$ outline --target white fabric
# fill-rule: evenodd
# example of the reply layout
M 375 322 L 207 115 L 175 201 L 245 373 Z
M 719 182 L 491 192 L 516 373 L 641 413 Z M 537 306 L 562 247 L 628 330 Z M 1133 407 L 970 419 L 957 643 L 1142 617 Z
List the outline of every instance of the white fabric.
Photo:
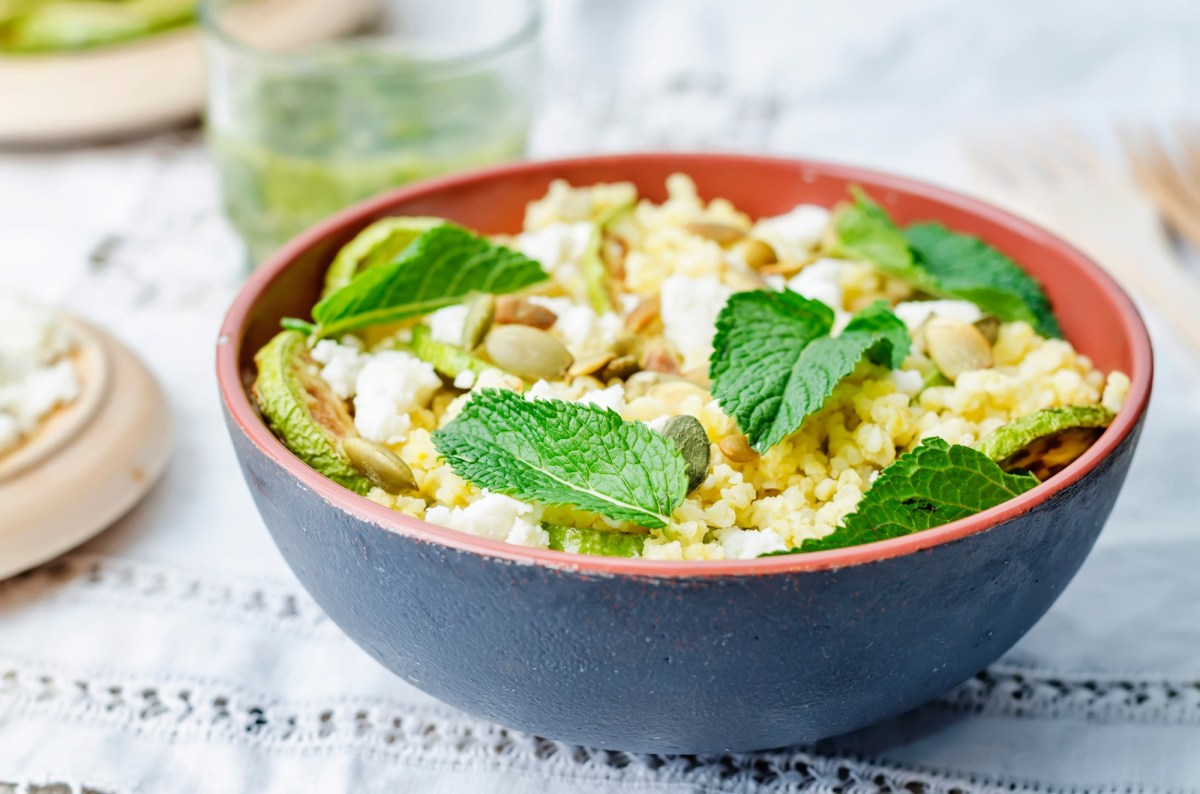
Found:
M 814 747 L 718 759 L 666 758 L 586 750 L 507 732 L 442 706 L 389 674 L 345 639 L 299 588 L 260 524 L 226 439 L 211 371 L 218 321 L 243 275 L 239 247 L 218 217 L 214 180 L 196 132 L 99 149 L 0 154 L 0 284 L 73 309 L 105 325 L 142 354 L 168 390 L 179 438 L 165 479 L 129 517 L 76 553 L 0 586 L 0 792 L 294 792 L 298 791 L 599 792 L 622 789 L 675 792 L 878 791 L 1200 792 L 1200 548 L 1195 451 L 1200 449 L 1200 370 L 1152 315 L 1159 370 L 1154 403 L 1128 485 L 1096 550 L 1050 614 L 1000 663 L 940 700 L 898 720 Z M 558 0 L 550 9 L 548 97 L 534 139 L 534 154 L 664 147 L 767 151 L 863 162 L 956 184 L 965 181 L 954 147 L 956 134 L 991 120 L 1014 122 L 1049 107 L 1099 126 L 1114 115 L 1162 115 L 1184 108 L 1197 79 L 1195 23 L 1175 4 L 885 2 L 809 3 Z

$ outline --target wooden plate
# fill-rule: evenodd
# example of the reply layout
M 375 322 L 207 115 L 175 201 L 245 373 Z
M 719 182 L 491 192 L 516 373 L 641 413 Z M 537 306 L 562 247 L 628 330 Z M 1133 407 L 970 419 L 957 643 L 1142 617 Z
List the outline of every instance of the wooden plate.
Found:
M 50 416 L 31 437 L 0 459 L 0 579 L 51 559 L 95 535 L 124 514 L 145 495 L 165 468 L 170 448 L 170 423 L 167 403 L 157 383 L 133 353 L 105 333 L 86 323 L 73 319 L 69 322 L 80 343 L 73 358 L 82 386 L 79 398 Z
M 196 25 L 124 44 L 76 53 L 0 57 L 0 144 L 51 144 L 118 136 L 195 119 L 203 107 L 205 94 L 205 61 L 201 29 Z M 286 50 L 345 34 L 362 25 L 376 11 L 378 0 L 253 0 L 229 24 L 277 50 Z

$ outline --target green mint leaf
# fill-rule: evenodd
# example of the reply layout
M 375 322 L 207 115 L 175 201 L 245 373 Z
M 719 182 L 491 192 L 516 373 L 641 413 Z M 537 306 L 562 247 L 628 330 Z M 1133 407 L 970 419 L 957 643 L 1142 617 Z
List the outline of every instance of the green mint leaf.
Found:
M 906 282 L 919 290 L 941 297 L 965 300 L 975 303 L 986 313 L 1005 321 L 1028 321 L 1042 336 L 1061 337 L 1062 333 L 1047 297 L 1037 282 L 1004 254 L 976 237 L 954 232 L 937 223 L 914 224 L 903 230 L 896 226 L 883 208 L 856 186 L 851 188 L 855 202 L 839 209 L 834 222 L 835 238 L 830 250 L 833 255 L 869 262 L 884 273 Z
M 305 336 L 310 336 L 316 329 L 315 325 L 300 319 L 291 317 L 285 317 L 280 320 L 280 326 L 285 330 L 297 331 Z
M 837 212 L 834 220 L 835 238 L 830 253 L 838 256 L 869 262 L 883 272 L 928 292 L 935 292 L 936 285 L 928 274 L 916 264 L 909 243 L 904 234 L 893 222 L 884 209 L 872 200 L 857 186 L 851 186 L 854 203 L 841 207 Z
M 830 336 L 835 313 L 821 301 L 809 300 L 793 292 L 756 291 L 733 294 L 718 317 L 710 366 L 712 393 L 758 452 L 763 452 L 800 428 L 805 418 L 819 410 L 841 380 L 852 373 L 864 357 L 883 366 L 897 368 L 908 353 L 911 341 L 904 325 L 881 301 L 868 307 L 854 317 L 839 336 Z
M 318 326 L 318 336 L 336 336 L 347 331 L 425 314 L 459 302 L 472 291 L 501 294 L 518 290 L 549 278 L 539 264 L 518 252 L 495 244 L 460 227 L 447 223 L 422 232 L 393 262 L 372 267 L 360 273 L 352 281 L 321 300 L 312 311 Z
M 348 243 L 341 248 L 327 271 L 322 299 L 353 281 L 359 274 L 367 269 L 395 261 L 422 232 L 447 222 L 443 219 L 431 217 L 390 216 L 376 221 L 362 230 Z
M 1062 332 L 1048 299 L 1038 283 L 1006 255 L 976 237 L 955 232 L 935 222 L 911 225 L 904 232 L 917 264 L 933 278 L 938 294 L 972 301 L 986 313 L 1005 321 L 1026 321 L 1045 337 L 1062 337 Z
M 529 400 L 520 394 L 503 389 L 484 389 L 475 395 L 452 422 L 432 435 L 435 447 L 457 474 L 478 487 L 517 498 L 549 505 L 572 505 L 607 517 L 652 528 L 664 526 L 686 495 L 687 478 L 683 459 L 673 443 L 642 423 L 625 421 L 615 412 L 598 406 L 554 400 Z
M 1001 504 L 1039 485 L 1039 480 L 1032 475 L 1007 473 L 985 455 L 969 447 L 949 444 L 941 438 L 926 438 L 918 447 L 900 457 L 883 471 L 862 499 L 854 513 L 846 517 L 842 526 L 824 538 L 805 541 L 797 551 L 808 552 L 843 548 L 901 536 L 943 525 Z

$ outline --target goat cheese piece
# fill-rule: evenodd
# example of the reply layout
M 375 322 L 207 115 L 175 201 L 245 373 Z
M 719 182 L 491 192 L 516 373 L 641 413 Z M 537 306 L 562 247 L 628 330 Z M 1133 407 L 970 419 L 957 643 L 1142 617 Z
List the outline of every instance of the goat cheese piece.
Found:
M 841 282 L 841 266 L 838 261 L 831 259 L 822 259 L 808 265 L 787 282 L 787 288 L 811 300 L 817 300 L 838 311 L 842 311 L 844 298 Z
M 899 369 L 889 373 L 889 378 L 895 386 L 897 391 L 910 396 L 914 396 L 923 390 L 925 383 L 925 376 L 920 372 L 915 370 Z
M 336 395 L 343 399 L 351 399 L 355 394 L 355 386 L 357 378 L 370 357 L 362 353 L 358 348 L 329 339 L 324 339 L 317 342 L 311 352 L 312 358 L 318 363 L 323 365 L 320 371 L 320 376 L 331 388 Z
M 0 455 L 14 447 L 54 409 L 77 398 L 81 387 L 74 365 L 66 356 L 75 346 L 76 342 L 69 330 L 52 311 L 28 304 L 8 296 L 0 296 Z
M 910 332 L 914 332 L 932 316 L 972 323 L 983 319 L 983 312 L 972 302 L 959 300 L 904 301 L 896 305 L 893 311 L 906 325 Z
M 551 330 L 557 334 L 575 358 L 579 359 L 611 349 L 624 329 L 624 319 L 613 311 L 598 315 L 589 305 L 575 303 L 569 299 L 558 297 L 530 296 L 529 301 L 555 313 L 557 319 Z
M 441 385 L 441 380 L 431 365 L 403 351 L 383 351 L 370 356 L 356 379 L 355 426 L 364 438 L 384 444 L 395 444 L 404 441 L 411 426 L 409 412 L 427 406 Z
M 767 553 L 787 550 L 787 546 L 780 535 L 771 529 L 755 530 L 745 530 L 734 527 L 722 530 L 718 533 L 717 537 L 721 544 L 727 559 L 753 559 Z
M 530 401 L 554 399 L 556 397 L 554 388 L 548 381 L 539 379 L 524 394 L 525 398 Z
M 712 344 L 717 316 L 733 293 L 732 289 L 712 277 L 691 278 L 672 274 L 662 284 L 660 311 L 666 338 L 684 358 L 684 369 L 706 367 L 713 351 Z
M 625 392 L 621 383 L 614 383 L 613 385 L 603 389 L 592 390 L 582 395 L 576 402 L 584 404 L 591 404 L 610 409 L 619 414 L 623 413 L 626 407 Z
M 540 264 L 546 272 L 553 276 L 563 267 L 577 267 L 587 248 L 595 228 L 591 222 L 564 223 L 558 222 L 544 227 L 535 231 L 525 232 L 516 237 L 516 244 L 519 251 Z
M 456 346 L 462 343 L 463 328 L 468 311 L 467 306 L 460 304 L 442 308 L 434 312 L 427 317 L 427 321 L 430 331 L 430 337 L 435 341 Z
M 549 535 L 540 525 L 542 510 L 537 507 L 513 498 L 485 491 L 481 498 L 464 508 L 449 508 L 439 505 L 432 506 L 425 513 L 426 520 L 444 527 L 481 537 L 532 547 L 545 548 L 549 547 Z
M 824 207 L 808 204 L 801 204 L 783 215 L 761 219 L 753 227 L 751 235 L 771 245 L 780 261 L 788 262 L 806 259 L 812 250 L 820 241 L 832 217 L 830 211 Z

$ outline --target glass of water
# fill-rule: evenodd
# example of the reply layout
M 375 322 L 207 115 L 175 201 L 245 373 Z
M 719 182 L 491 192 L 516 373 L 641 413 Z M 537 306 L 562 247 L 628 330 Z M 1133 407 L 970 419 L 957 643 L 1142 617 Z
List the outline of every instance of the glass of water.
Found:
M 293 235 L 346 205 L 406 182 L 517 158 L 524 154 L 537 78 L 537 41 L 541 17 L 535 0 L 204 0 L 202 12 L 209 52 L 209 93 L 207 125 L 210 148 L 218 170 L 225 212 L 246 243 L 252 260 L 259 262 Z

